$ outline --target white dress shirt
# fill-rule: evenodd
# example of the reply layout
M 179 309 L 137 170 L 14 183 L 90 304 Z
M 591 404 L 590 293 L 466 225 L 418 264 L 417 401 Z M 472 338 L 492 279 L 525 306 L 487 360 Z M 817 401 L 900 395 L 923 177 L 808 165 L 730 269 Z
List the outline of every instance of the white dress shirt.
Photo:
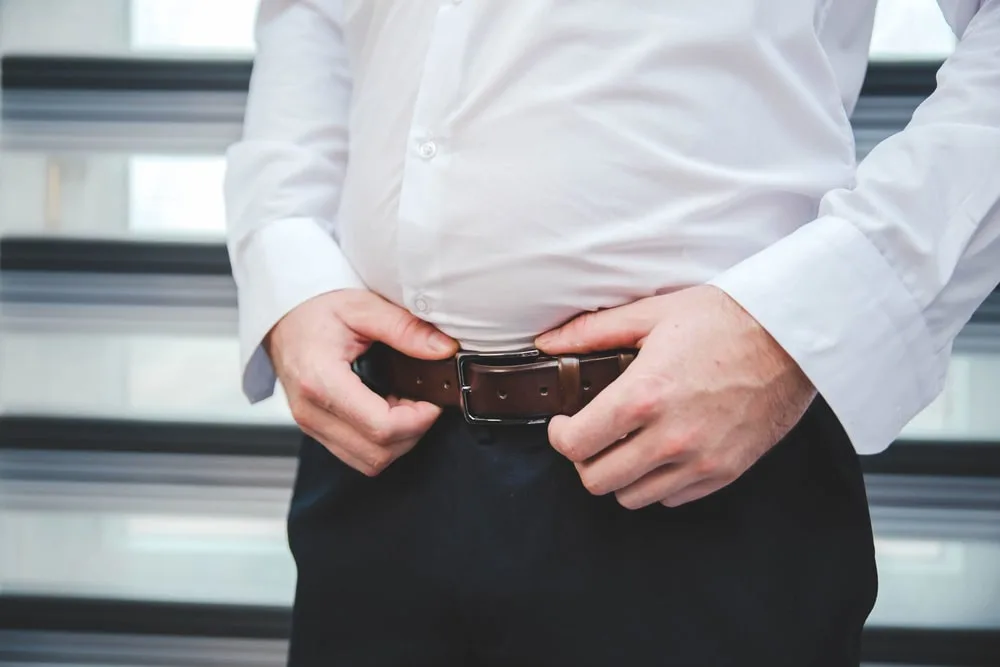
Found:
M 938 91 L 920 107 L 909 126 L 856 164 L 850 117 L 864 77 L 876 0 L 632 0 L 263 0 L 258 19 L 258 44 L 243 137 L 230 151 L 226 186 L 229 248 L 238 289 L 245 392 L 253 402 L 271 395 L 276 378 L 259 342 L 283 315 L 308 298 L 343 287 L 367 287 L 429 321 L 471 350 L 516 349 L 580 312 L 607 307 L 709 281 L 741 303 L 795 359 L 836 413 L 860 453 L 881 451 L 941 391 L 954 338 L 1000 277 L 1000 0 L 941 0 L 942 9 L 962 40 L 940 73 Z

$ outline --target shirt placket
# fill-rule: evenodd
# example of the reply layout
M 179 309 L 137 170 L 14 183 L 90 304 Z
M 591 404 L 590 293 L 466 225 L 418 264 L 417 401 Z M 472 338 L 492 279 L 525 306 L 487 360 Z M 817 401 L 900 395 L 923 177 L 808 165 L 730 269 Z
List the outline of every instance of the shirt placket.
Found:
M 447 124 L 448 112 L 453 106 L 459 92 L 461 77 L 462 53 L 469 23 L 472 0 L 442 0 L 438 7 L 410 126 L 400 195 L 398 241 L 400 277 L 405 305 L 419 316 L 429 316 L 434 309 L 439 307 L 443 299 L 442 270 L 446 257 L 441 244 L 442 211 L 447 204 L 446 178 L 453 148 L 451 128 Z

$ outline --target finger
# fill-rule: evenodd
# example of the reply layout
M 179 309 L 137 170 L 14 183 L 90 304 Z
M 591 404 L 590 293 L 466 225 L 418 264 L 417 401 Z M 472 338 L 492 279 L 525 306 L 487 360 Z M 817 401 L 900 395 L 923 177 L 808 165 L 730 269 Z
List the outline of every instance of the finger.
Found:
M 562 415 L 551 418 L 549 426 L 549 440 L 555 449 L 574 462 L 582 462 L 600 453 L 623 437 L 643 427 L 652 417 L 651 411 L 642 404 L 637 405 L 633 399 L 634 392 L 628 369 L 624 374 L 602 391 L 578 413 L 571 417 Z
M 679 454 L 664 443 L 663 438 L 641 431 L 611 446 L 590 460 L 575 464 L 585 487 L 594 495 L 604 495 L 624 488 L 640 479 L 650 472 L 662 466 L 679 460 Z
M 385 449 L 383 455 L 373 463 L 367 461 L 355 455 L 348 449 L 339 445 L 336 439 L 331 439 L 320 434 L 307 433 L 325 447 L 335 456 L 350 467 L 362 474 L 369 477 L 374 477 L 380 474 L 393 463 L 413 449 L 420 439 L 411 439 L 397 443 Z
M 419 441 L 419 436 L 403 436 L 391 442 L 377 444 L 366 439 L 348 424 L 341 421 L 316 406 L 311 406 L 300 416 L 302 429 L 326 447 L 343 461 L 360 472 L 370 476 L 377 475 L 397 459 L 409 451 Z
M 326 436 L 310 428 L 300 425 L 300 429 L 307 435 L 317 441 L 337 458 L 350 467 L 360 473 L 367 475 L 371 473 L 371 466 L 363 460 L 348 450 Z
M 649 332 L 658 320 L 656 310 L 648 299 L 610 309 L 586 313 L 575 318 L 557 329 L 544 333 L 535 340 L 535 346 L 546 354 L 556 354 L 581 353 L 636 346 Z
M 409 356 L 424 359 L 442 359 L 455 354 L 458 349 L 458 343 L 427 322 L 418 318 L 408 311 L 372 293 L 360 292 L 356 303 L 351 303 L 341 315 L 345 323 L 354 331 L 371 340 L 380 341 Z
M 438 414 L 443 411 L 439 406 L 421 401 L 418 401 L 406 398 L 396 398 L 396 406 L 411 407 L 415 409 L 426 409 L 421 406 L 430 406 L 435 409 Z
M 671 507 L 677 507 L 708 496 L 724 488 L 728 484 L 724 481 L 720 480 L 709 479 L 690 486 L 675 494 L 661 501 L 664 506 Z
M 663 466 L 648 473 L 637 481 L 620 490 L 616 494 L 619 503 L 628 509 L 640 509 L 658 502 L 679 493 L 690 486 L 699 483 L 704 479 L 695 472 L 693 466 L 687 463 L 677 463 Z
M 328 369 L 322 376 L 323 389 L 306 396 L 309 401 L 346 422 L 365 439 L 376 444 L 386 444 L 403 439 L 421 436 L 440 415 L 441 409 L 437 406 L 424 402 L 400 401 L 393 407 L 383 398 L 369 389 L 357 375 L 345 364 Z

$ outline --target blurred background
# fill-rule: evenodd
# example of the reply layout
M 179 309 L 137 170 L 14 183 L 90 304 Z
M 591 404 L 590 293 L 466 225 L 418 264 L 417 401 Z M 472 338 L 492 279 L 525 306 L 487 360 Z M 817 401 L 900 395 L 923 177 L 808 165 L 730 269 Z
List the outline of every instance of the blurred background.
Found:
M 2 71 L 0 149 L 0 665 L 273 666 L 283 664 L 295 573 L 285 542 L 284 517 L 293 479 L 297 434 L 282 395 L 251 409 L 240 394 L 234 289 L 223 241 L 223 151 L 238 136 L 253 52 L 252 30 L 257 0 L 0 0 Z M 900 441 L 885 454 L 864 459 L 878 549 L 881 591 L 866 632 L 867 665 L 1000 666 L 1000 296 L 987 302 L 960 337 L 945 393 L 909 425 Z M 933 0 L 881 0 L 863 97 L 854 116 L 859 156 L 905 124 L 915 106 L 933 89 L 935 70 L 955 43 Z

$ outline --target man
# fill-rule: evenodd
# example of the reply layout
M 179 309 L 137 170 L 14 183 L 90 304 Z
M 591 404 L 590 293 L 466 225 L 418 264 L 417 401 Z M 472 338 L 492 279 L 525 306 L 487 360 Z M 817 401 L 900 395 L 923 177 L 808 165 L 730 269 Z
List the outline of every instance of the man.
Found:
M 953 338 L 1000 277 L 1000 0 L 939 2 L 961 41 L 910 126 L 857 164 L 849 119 L 864 75 L 875 0 L 752 0 L 599 2 L 595 0 L 265 0 L 260 7 L 257 55 L 243 138 L 228 154 L 229 244 L 239 296 L 246 393 L 254 402 L 270 395 L 277 375 L 305 435 L 288 531 L 299 574 L 290 651 L 292 665 L 857 665 L 861 630 L 876 594 L 871 528 L 857 454 L 880 452 L 941 389 Z

